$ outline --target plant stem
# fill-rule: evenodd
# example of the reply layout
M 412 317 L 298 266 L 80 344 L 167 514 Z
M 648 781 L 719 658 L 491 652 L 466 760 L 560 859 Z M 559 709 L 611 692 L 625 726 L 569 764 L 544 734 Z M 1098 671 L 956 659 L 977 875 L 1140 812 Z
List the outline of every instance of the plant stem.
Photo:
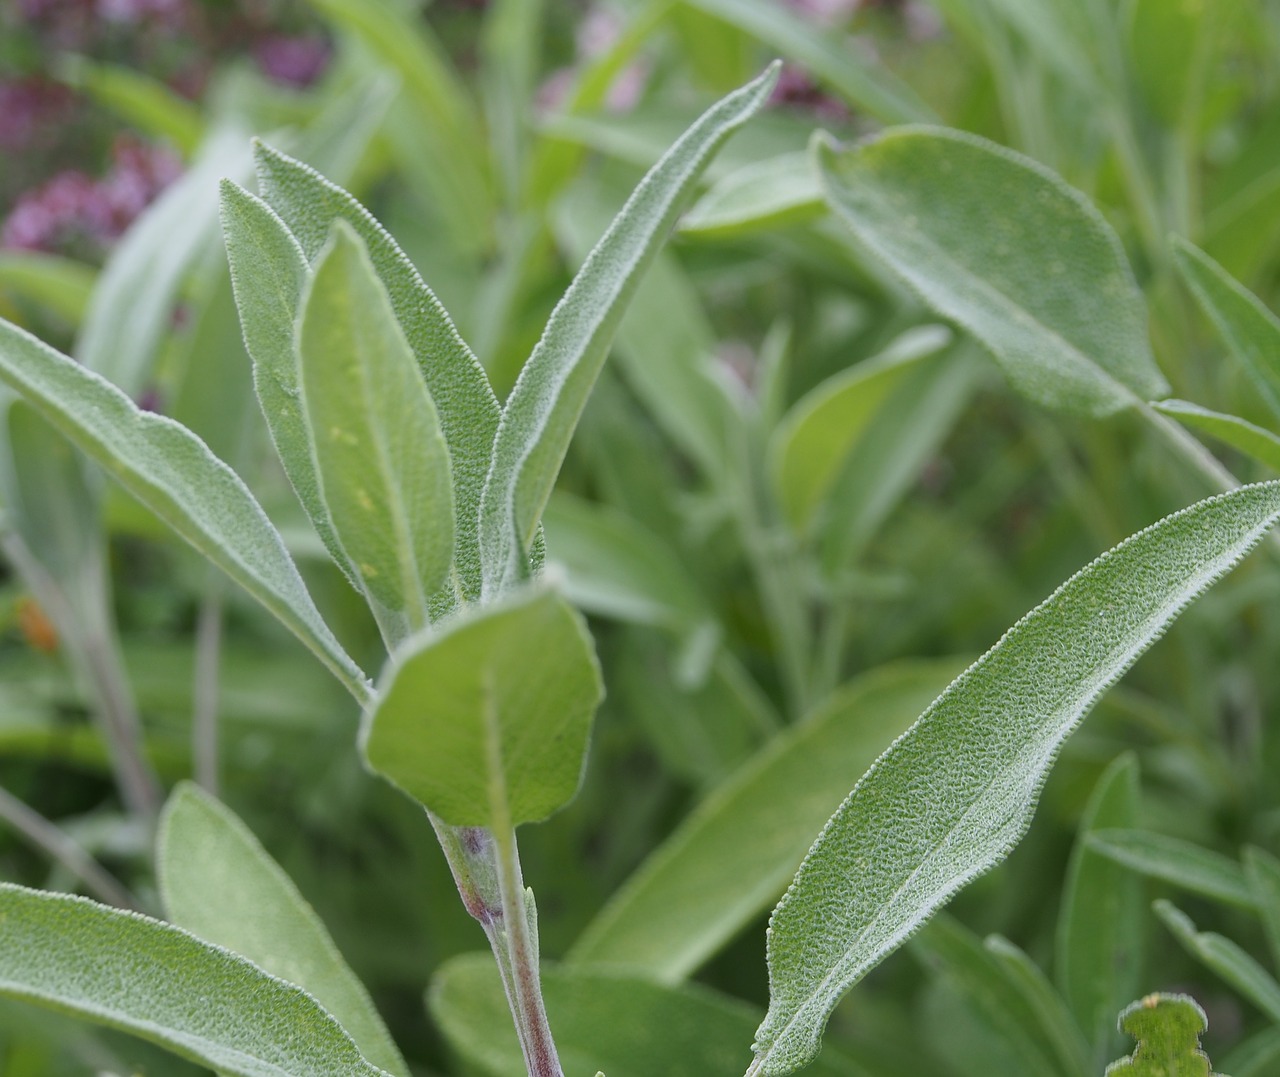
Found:
M 122 908 L 139 911 L 139 903 L 129 891 L 109 873 L 76 841 L 58 826 L 4 789 L 0 787 L 0 818 L 35 846 L 82 881 L 90 892 L 106 903 Z

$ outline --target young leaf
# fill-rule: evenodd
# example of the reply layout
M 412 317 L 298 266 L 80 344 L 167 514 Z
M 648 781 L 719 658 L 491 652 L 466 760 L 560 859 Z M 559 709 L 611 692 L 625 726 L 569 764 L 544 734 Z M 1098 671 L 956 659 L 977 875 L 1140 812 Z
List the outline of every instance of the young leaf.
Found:
M 1154 409 L 1178 420 L 1187 426 L 1204 431 L 1276 471 L 1280 471 L 1280 437 L 1266 429 L 1233 415 L 1216 412 L 1192 403 L 1174 399 L 1152 403 Z
M 1280 1022 L 1280 985 L 1257 960 L 1231 940 L 1215 932 L 1199 932 L 1191 918 L 1170 902 L 1162 899 L 1153 904 L 1154 911 L 1189 953 L 1231 985 L 1273 1021 Z
M 1249 375 L 1274 414 L 1280 417 L 1280 319 L 1204 252 L 1179 236 L 1170 240 L 1175 265 L 1198 302 L 1235 358 Z
M 821 138 L 815 145 L 829 203 L 867 249 L 885 261 L 932 309 L 966 329 L 993 355 L 1014 387 L 1032 400 L 1054 410 L 1099 417 L 1168 393 L 1168 387 L 1153 361 L 1148 343 L 1145 305 L 1116 235 L 1095 207 L 1042 165 L 975 136 L 948 129 L 902 128 L 844 150 Z
M 114 385 L 11 324 L 0 319 L 0 380 L 18 392 L 57 429 L 105 468 L 126 489 L 264 605 L 307 645 L 359 701 L 367 698 L 368 682 L 322 620 L 280 537 L 244 483 L 191 432 L 164 416 L 142 411 Z
M 681 232 L 687 235 L 726 238 L 757 230 L 794 224 L 820 216 L 825 210 L 822 188 L 814 169 L 811 155 L 804 151 L 777 156 L 745 166 L 730 173 L 716 183 L 685 215 L 680 224 Z
M 1047 772 L 1063 742 L 1101 695 L 1157 639 L 1188 603 L 1234 566 L 1280 520 L 1280 481 L 1243 488 L 1199 503 L 1141 531 L 1079 572 L 1005 634 L 995 646 L 947 689 L 912 728 L 879 759 L 829 821 L 773 914 L 768 941 L 772 1005 L 757 1035 L 751 1074 L 782 1075 L 817 1055 L 823 1024 L 841 995 L 913 933 L 962 886 L 1003 859 L 1025 831 Z
M 928 662 L 906 662 L 865 673 L 839 690 L 800 725 L 776 738 L 705 799 L 615 894 L 574 945 L 569 956 L 574 963 L 622 966 L 669 983 L 685 978 L 775 900 L 812 843 L 812 836 L 850 785 L 954 675 L 959 666 L 953 659 Z
M 1167 882 L 1196 894 L 1248 909 L 1255 909 L 1255 897 L 1239 864 L 1230 858 L 1181 839 L 1140 830 L 1104 830 L 1093 832 L 1088 839 L 1091 848 L 1130 869 Z
M 459 582 L 466 599 L 478 598 L 482 587 L 477 531 L 481 494 L 489 468 L 501 411 L 482 367 L 458 334 L 446 311 L 387 232 L 355 199 L 310 168 L 260 143 L 255 143 L 255 158 L 263 199 L 287 225 L 310 260 L 318 256 L 336 219 L 346 220 L 365 243 L 374 268 L 387 291 L 393 312 L 419 364 L 449 449 L 455 501 L 456 555 Z
M 1054 963 L 1057 985 L 1092 1047 L 1091 1059 L 1094 1072 L 1116 1055 L 1113 1044 L 1117 1034 L 1114 1014 L 1137 993 L 1137 981 L 1142 965 L 1144 926 L 1143 882 L 1137 875 L 1101 855 L 1089 845 L 1089 837 L 1102 827 L 1133 827 L 1138 821 L 1138 768 L 1135 756 L 1128 753 L 1117 758 L 1101 776 L 1086 806 L 1069 863 L 1061 910 L 1058 917 Z
M 1113 1063 L 1106 1068 L 1106 1077 L 1216 1077 L 1210 1071 L 1210 1061 L 1200 1048 L 1199 1037 L 1207 1028 L 1207 1020 L 1201 1007 L 1189 996 L 1160 994 L 1149 996 L 1129 1005 L 1119 1016 L 1119 1027 L 1139 1042 L 1131 1056 Z
M 385 608 L 406 614 L 414 628 L 428 623 L 427 599 L 447 581 L 453 560 L 454 527 L 452 487 L 448 452 L 435 408 L 360 238 L 346 222 L 338 221 L 327 246 L 321 251 L 300 303 L 297 344 L 303 405 L 313 441 L 320 493 L 338 541 L 366 591 Z
M 481 504 L 480 535 L 485 594 L 494 595 L 522 574 L 521 567 L 583 407 L 606 356 L 610 340 L 630 296 L 675 221 L 688 192 L 723 141 L 765 103 L 777 77 L 777 65 L 712 107 L 683 135 L 645 177 L 588 258 L 552 314 L 539 341 L 519 377 L 503 411 Z
M 335 1020 L 307 993 L 268 974 L 249 961 L 168 924 L 68 895 L 42 892 L 0 882 L 0 994 L 41 1005 L 138 1036 L 230 1077 L 386 1077 L 383 1071 L 370 1064 Z
M 407 642 L 394 656 L 365 715 L 359 742 L 369 765 L 446 822 L 456 826 L 507 826 L 543 819 L 572 799 L 579 785 L 592 715 L 602 696 L 600 674 L 591 639 L 582 620 L 556 592 L 544 586 L 530 586 L 501 601 L 467 609 L 443 625 Z M 536 647 L 537 661 L 528 660 Z

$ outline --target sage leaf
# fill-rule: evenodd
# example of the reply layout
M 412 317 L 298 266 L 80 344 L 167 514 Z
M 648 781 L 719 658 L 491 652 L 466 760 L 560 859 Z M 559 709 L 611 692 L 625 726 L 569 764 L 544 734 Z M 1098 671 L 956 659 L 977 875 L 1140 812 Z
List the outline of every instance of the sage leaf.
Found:
M 396 1077 L 408 1077 L 408 1069 L 365 989 L 340 954 L 325 926 L 295 885 L 247 827 L 230 809 L 189 781 L 177 785 L 161 815 L 157 844 L 157 879 L 168 920 L 205 941 L 223 947 L 250 960 L 265 971 L 307 991 L 341 1024 L 367 1060 Z
M 70 895 L 47 893 L 0 882 L 0 994 L 44 1006 L 135 1035 L 230 1077 L 382 1077 L 384 1072 L 368 1062 L 334 1019 L 309 994 L 266 973 L 251 962 L 168 924 Z
M 1197 301 L 1234 357 L 1245 370 L 1274 414 L 1280 418 L 1280 319 L 1207 254 L 1180 237 L 1172 237 L 1171 242 L 1174 263 Z
M 407 614 L 410 625 L 421 627 L 428 622 L 428 598 L 447 581 L 453 561 L 454 524 L 452 486 L 448 452 L 436 410 L 361 239 L 345 221 L 337 221 L 328 245 L 321 251 L 301 299 L 296 337 L 303 404 L 313 441 L 320 492 L 336 536 L 364 589 L 385 608 Z
M 880 354 L 827 378 L 795 404 L 775 430 L 770 443 L 770 469 L 775 495 L 789 523 L 798 531 L 803 531 L 839 476 L 843 462 L 875 416 L 878 409 L 909 370 L 924 359 L 936 354 L 950 342 L 952 334 L 942 326 L 926 326 L 907 331 Z
M 589 1074 L 601 1069 L 611 1077 L 695 1077 L 734 1072 L 761 1012 L 754 1006 L 697 985 L 673 987 L 610 970 L 571 969 L 544 962 L 541 971 L 542 988 L 564 1073 Z M 490 954 L 458 955 L 438 969 L 427 994 L 429 1011 L 458 1055 L 485 1077 L 506 1077 L 526 1072 L 500 979 Z M 820 1060 L 811 1071 L 816 1077 L 870 1077 L 867 1071 L 832 1052 L 833 1058 Z
M 721 100 L 690 127 L 644 178 L 587 259 L 548 320 L 542 336 L 520 374 L 505 407 L 494 444 L 492 465 L 484 490 L 479 518 L 485 594 L 494 595 L 522 574 L 522 566 L 579 417 L 606 356 L 610 342 L 630 296 L 673 225 L 688 192 L 724 140 L 764 104 L 777 79 L 776 63 L 758 78 Z
M 323 178 L 312 169 L 261 143 L 255 143 L 255 158 L 262 197 L 292 232 L 310 261 L 318 256 L 336 219 L 347 221 L 364 242 L 375 271 L 386 289 L 394 315 L 416 357 L 448 446 L 454 490 L 456 528 L 455 555 L 459 584 L 466 599 L 478 598 L 481 591 L 481 570 L 477 531 L 481 494 L 490 465 L 500 409 L 482 366 L 458 334 L 447 312 L 390 235 L 350 194 Z
M 961 665 L 955 660 L 901 662 L 862 674 L 837 691 L 798 726 L 779 735 L 715 789 L 617 891 L 575 943 L 568 958 L 573 964 L 623 967 L 671 984 L 688 976 L 777 899 L 812 843 L 813 835 L 854 781 L 956 674 Z
M 320 492 L 307 417 L 303 411 L 298 360 L 294 338 L 295 323 L 303 289 L 310 275 L 310 266 L 302 249 L 282 221 L 267 204 L 226 179 L 222 185 L 221 216 L 234 293 L 245 344 L 252 361 L 254 387 L 274 445 L 283 468 L 329 554 L 355 586 L 357 576 L 335 534 Z
M 1137 760 L 1127 752 L 1106 768 L 1086 804 L 1068 866 L 1055 942 L 1054 965 L 1056 983 L 1092 1047 L 1091 1066 L 1094 1073 L 1115 1057 L 1118 1034 L 1114 1015 L 1138 992 L 1143 953 L 1145 905 L 1141 878 L 1092 848 L 1088 839 L 1101 828 L 1135 826 L 1138 820 L 1139 797 Z
M 598 664 L 584 621 L 553 589 L 541 584 L 522 589 L 501 600 L 470 608 L 407 642 L 394 654 L 362 723 L 360 745 L 369 766 L 451 825 L 503 827 L 543 819 L 572 799 L 580 783 L 591 719 L 603 693 Z
M 946 129 L 902 127 L 845 150 L 820 137 L 815 145 L 829 204 L 865 248 L 885 262 L 935 311 L 969 331 L 992 355 L 1016 390 L 1043 406 L 1068 413 L 1102 417 L 1143 401 L 1168 395 L 1168 386 L 1154 364 L 1147 337 L 1145 305 L 1116 235 L 1095 207 L 1042 165 L 973 135 Z
M 271 611 L 321 660 L 359 701 L 367 697 L 369 683 L 321 618 L 281 538 L 243 481 L 190 431 L 166 417 L 141 410 L 114 385 L 10 323 L 0 320 L 0 380 L 18 392 L 60 432 L 105 468 L 128 491 Z
M 1250 486 L 1197 503 L 1136 534 L 1080 571 L 1006 633 L 994 647 L 951 685 L 869 770 L 823 830 L 772 917 L 768 940 L 771 1010 L 757 1034 L 751 1074 L 784 1075 L 816 1056 L 825 1020 L 842 994 L 912 934 L 961 887 L 1002 860 L 1026 831 L 1044 778 L 1063 742 L 1101 695 L 1157 639 L 1188 603 L 1234 566 L 1280 520 L 1280 481 Z
M 1154 409 L 1176 419 L 1191 428 L 1205 431 L 1226 444 L 1244 453 L 1274 470 L 1280 471 L 1280 437 L 1268 430 L 1236 416 L 1217 412 L 1186 401 L 1172 399 L 1152 403 Z
M 1091 834 L 1088 841 L 1091 848 L 1118 863 L 1150 877 L 1160 879 L 1195 894 L 1247 909 L 1256 909 L 1255 896 L 1240 865 L 1230 858 L 1182 839 L 1146 831 L 1102 829 Z
M 684 216 L 680 226 L 682 234 L 703 237 L 727 238 L 753 231 L 799 223 L 820 216 L 825 210 L 823 191 L 809 154 L 803 151 L 778 155 L 734 170 L 715 183 Z
M 1119 1016 L 1119 1027 L 1139 1042 L 1132 1055 L 1111 1064 L 1105 1069 L 1107 1077 L 1213 1077 L 1209 1058 L 1200 1048 L 1200 1036 L 1207 1028 L 1207 1019 L 1201 1007 L 1190 996 L 1159 994 L 1146 997 L 1128 1006 Z
M 1199 932 L 1190 917 L 1170 902 L 1162 899 L 1153 903 L 1154 911 L 1188 952 L 1206 967 L 1218 975 L 1275 1022 L 1280 1022 L 1280 985 L 1260 963 L 1233 941 L 1215 932 Z

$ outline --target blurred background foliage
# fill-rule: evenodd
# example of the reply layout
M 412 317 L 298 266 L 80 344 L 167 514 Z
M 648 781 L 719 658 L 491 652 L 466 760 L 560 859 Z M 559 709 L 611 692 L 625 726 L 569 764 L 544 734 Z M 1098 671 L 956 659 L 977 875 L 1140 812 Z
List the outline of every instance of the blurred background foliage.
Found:
M 1190 237 L 1270 304 L 1280 282 L 1280 2 L 1266 0 L 435 0 L 3 0 L 0 20 L 0 312 L 110 375 L 147 406 L 182 419 L 240 471 L 286 535 L 326 616 L 369 671 L 383 660 L 372 624 L 310 530 L 271 454 L 251 391 L 216 221 L 216 177 L 250 181 L 248 138 L 256 133 L 349 187 L 393 233 L 448 308 L 503 397 L 572 273 L 637 179 L 701 108 L 779 55 L 787 62 L 772 108 L 731 142 L 712 169 L 710 186 L 634 298 L 545 520 L 549 553 L 593 622 L 608 686 L 581 795 L 557 818 L 523 832 L 525 876 L 538 892 L 543 957 L 585 963 L 697 905 L 733 910 L 660 974 L 764 1004 L 764 917 L 822 821 L 893 733 L 834 762 L 838 792 L 763 866 L 749 854 L 771 821 L 804 819 L 805 770 L 752 785 L 770 758 L 843 707 L 853 728 L 876 691 L 899 691 L 916 708 L 1068 575 L 1125 536 L 1212 490 L 1135 420 L 1068 420 L 1018 399 L 975 346 L 947 332 L 825 212 L 804 151 L 815 128 L 849 140 L 897 123 L 940 123 L 980 134 L 1035 158 L 1090 196 L 1119 233 L 1150 304 L 1152 347 L 1177 396 L 1267 425 L 1268 414 L 1175 277 L 1166 235 Z M 164 787 L 193 773 L 240 812 L 322 915 L 420 1073 L 492 1072 L 496 1062 L 468 1049 L 464 965 L 455 965 L 428 1017 L 422 991 L 445 960 L 482 948 L 419 810 L 359 768 L 350 700 L 293 640 L 15 406 L 6 425 L 18 463 L 3 485 L 6 541 L 0 612 L 0 877 L 31 885 L 82 890 L 84 879 L 49 857 L 49 820 L 110 870 L 142 909 L 157 909 L 150 848 L 155 781 L 121 781 L 131 749 Z M 1235 860 L 1245 845 L 1280 854 L 1279 577 L 1261 554 L 1206 597 L 1101 705 L 1055 768 L 1031 834 L 1003 867 L 965 891 L 946 921 L 863 983 L 838 1011 L 827 1040 L 864 1075 L 1039 1072 L 983 1000 L 993 975 L 974 939 L 994 931 L 1014 942 L 1072 999 L 1062 948 L 1082 933 L 1067 868 L 1089 803 L 1112 792 L 1110 826 L 1175 836 Z M 1196 920 L 1264 959 L 1265 923 L 1163 847 L 1107 882 L 1143 899 L 1122 963 L 1135 991 L 1185 989 L 1210 1013 L 1209 1052 L 1224 1073 L 1274 1073 L 1280 1012 L 1177 946 L 1146 901 L 1175 896 Z M 0 1003 L 0 1068 L 12 1075 L 188 1071 L 135 1043 Z M 831 404 L 823 476 L 779 469 L 793 405 Z M 757 809 L 755 830 L 714 840 L 716 811 Z M 645 861 L 660 883 L 647 911 L 634 879 L 599 923 L 604 905 Z M 1121 1043 L 1081 1022 L 1097 1060 L 1117 1057 Z M 1224 450 L 1221 458 L 1243 480 L 1266 477 L 1262 466 Z M 766 875 L 764 894 L 733 903 Z

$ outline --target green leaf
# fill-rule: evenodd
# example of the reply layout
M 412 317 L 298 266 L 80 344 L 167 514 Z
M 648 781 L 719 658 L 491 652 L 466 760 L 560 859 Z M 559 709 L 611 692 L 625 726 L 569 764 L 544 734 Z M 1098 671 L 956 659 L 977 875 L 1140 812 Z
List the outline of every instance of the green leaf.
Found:
M 1006 940 L 993 936 L 984 942 L 957 921 L 942 914 L 912 942 L 928 968 L 947 977 L 965 1001 L 1019 1061 L 1019 1074 L 1028 1077 L 1075 1077 L 1088 1071 L 1087 1048 L 1064 1002 L 1025 954 Z
M 847 150 L 820 139 L 815 146 L 830 205 L 869 251 L 885 261 L 932 309 L 966 329 L 991 353 L 1018 392 L 1051 409 L 1099 418 L 1169 391 L 1152 358 L 1147 338 L 1145 305 L 1117 237 L 1096 208 L 1054 174 L 1029 159 L 974 136 L 947 129 L 907 128 L 893 130 Z
M 675 221 L 687 193 L 723 141 L 765 103 L 777 77 L 777 65 L 712 107 L 687 131 L 645 177 L 587 259 L 549 319 L 542 337 L 520 375 L 503 411 L 481 505 L 480 525 L 485 594 L 494 595 L 522 574 L 522 566 L 579 417 L 598 374 L 628 299 Z
M 1237 861 L 1182 839 L 1146 831 L 1102 829 L 1089 835 L 1088 842 L 1091 848 L 1114 861 L 1142 874 L 1168 882 L 1192 893 L 1248 909 L 1255 908 L 1255 897 Z
M 778 736 L 702 802 L 619 890 L 577 941 L 569 954 L 573 963 L 623 966 L 667 982 L 679 981 L 693 971 L 773 902 L 806 854 L 815 833 L 854 780 L 908 725 L 958 668 L 954 659 L 929 662 L 905 662 L 867 673 L 844 686 L 799 726 Z
M 170 419 L 140 409 L 114 385 L 15 326 L 0 320 L 0 380 L 18 392 L 67 438 L 103 466 L 128 491 L 263 604 L 307 645 L 359 701 L 367 697 L 368 682 L 323 622 L 278 534 L 245 484 L 192 433 Z
M 482 587 L 477 532 L 481 494 L 489 468 L 501 411 L 482 367 L 458 334 L 447 313 L 392 238 L 356 200 L 306 166 L 258 142 L 254 152 L 263 199 L 277 213 L 296 238 L 308 259 L 317 258 L 335 220 L 346 220 L 365 243 L 373 265 L 388 294 L 394 314 L 419 363 L 449 449 L 454 488 L 456 525 L 455 554 L 459 581 L 466 599 L 478 598 Z
M 307 991 L 341 1025 L 370 1062 L 397 1077 L 407 1077 L 408 1070 L 362 984 L 347 965 L 318 916 L 280 866 L 270 856 L 242 821 L 226 806 L 190 782 L 177 785 L 162 813 L 157 841 L 157 879 L 168 919 L 197 937 L 246 957 L 265 971 Z
M 542 988 L 563 1069 L 568 1074 L 608 1073 L 609 1077 L 696 1077 L 735 1072 L 760 1014 L 758 1008 L 700 986 L 670 987 L 608 971 L 569 969 L 543 963 L 541 974 Z M 495 963 L 489 954 L 465 954 L 448 961 L 434 976 L 427 996 L 430 1013 L 455 1051 L 486 1077 L 512 1077 L 526 1072 Z M 815 1077 L 867 1077 L 866 1072 L 842 1059 L 821 1060 L 811 1070 Z
M 1266 429 L 1233 415 L 1216 412 L 1186 401 L 1170 399 L 1153 403 L 1152 407 L 1194 429 L 1202 430 L 1276 471 L 1280 471 L 1280 437 Z
M 1195 1000 L 1185 995 L 1156 994 L 1133 1003 L 1120 1014 L 1119 1027 L 1139 1042 L 1133 1055 L 1108 1065 L 1105 1077 L 1213 1077 L 1208 1057 L 1200 1049 L 1199 1037 L 1208 1027 L 1204 1012 Z
M 359 742 L 370 766 L 452 826 L 502 826 L 542 820 L 572 799 L 580 783 L 591 719 L 603 693 L 594 647 L 581 617 L 554 591 L 544 586 L 529 586 L 500 601 L 470 608 L 401 646 L 380 681 L 376 697 L 366 712 Z
M 384 1073 L 366 1061 L 336 1021 L 305 992 L 268 974 L 245 959 L 168 924 L 69 895 L 46 893 L 0 882 L 0 994 L 41 1005 L 138 1036 L 231 1077 L 378 1077 Z
M 93 267 L 69 258 L 27 250 L 0 250 L 0 290 L 11 292 L 45 307 L 74 326 L 78 326 L 83 317 L 98 275 Z
M 1235 359 L 1242 365 L 1275 415 L 1280 417 L 1280 319 L 1204 252 L 1180 237 L 1173 237 L 1170 242 L 1175 263 L 1185 282 Z
M 434 405 L 361 239 L 346 222 L 338 221 L 328 245 L 321 251 L 301 300 L 297 332 L 303 407 L 313 437 L 319 491 L 342 549 L 366 591 L 384 607 L 407 614 L 410 625 L 422 628 L 428 621 L 427 599 L 447 581 L 453 560 L 454 525 L 452 487 L 448 452 Z
M 798 152 L 778 156 L 744 166 L 723 177 L 685 214 L 680 225 L 682 233 L 699 237 L 728 238 L 754 231 L 799 223 L 818 217 L 825 211 L 822 188 L 814 169 L 810 153 Z
M 1230 939 L 1213 932 L 1199 932 L 1190 917 L 1167 900 L 1158 900 L 1153 905 L 1154 911 L 1190 954 L 1228 983 L 1273 1021 L 1280 1022 L 1280 986 L 1261 964 Z
M 1280 966 L 1280 860 L 1263 850 L 1251 846 L 1245 848 L 1243 858 L 1246 878 L 1260 914 L 1275 963 Z
M 1157 639 L 1188 603 L 1234 566 L 1280 520 L 1280 482 L 1246 487 L 1196 504 L 1141 531 L 1079 572 L 1018 623 L 978 662 L 958 678 L 868 772 L 827 824 L 772 917 L 768 948 L 772 1006 L 757 1036 L 752 1074 L 781 1075 L 816 1056 L 824 1022 L 841 995 L 914 932 L 961 887 L 1002 860 L 1025 832 L 1047 772 L 1063 742 L 1101 695 Z
M 1234 1077 L 1271 1077 L 1280 1071 L 1280 1026 L 1272 1025 L 1237 1043 L 1222 1061 L 1223 1072 Z
M 926 326 L 907 331 L 878 355 L 850 367 L 825 380 L 794 405 L 775 430 L 769 448 L 771 475 L 775 494 L 791 526 L 803 532 L 839 477 L 842 465 L 894 388 L 914 365 L 944 349 L 953 335 L 942 326 Z
M 1114 1014 L 1135 994 L 1142 965 L 1144 926 L 1143 883 L 1138 876 L 1100 854 L 1088 840 L 1100 828 L 1133 827 L 1138 821 L 1138 765 L 1135 757 L 1128 752 L 1114 760 L 1099 779 L 1081 818 L 1078 835 L 1069 863 L 1061 910 L 1058 917 L 1054 967 L 1058 986 L 1092 1047 L 1092 1067 L 1095 1072 L 1115 1055 L 1116 1028 Z
M 798 63 L 852 104 L 886 123 L 928 122 L 935 117 L 908 84 L 897 79 L 862 43 L 825 33 L 806 20 L 769 0 L 683 0 L 687 5 L 720 19 L 756 37 L 769 48 Z

